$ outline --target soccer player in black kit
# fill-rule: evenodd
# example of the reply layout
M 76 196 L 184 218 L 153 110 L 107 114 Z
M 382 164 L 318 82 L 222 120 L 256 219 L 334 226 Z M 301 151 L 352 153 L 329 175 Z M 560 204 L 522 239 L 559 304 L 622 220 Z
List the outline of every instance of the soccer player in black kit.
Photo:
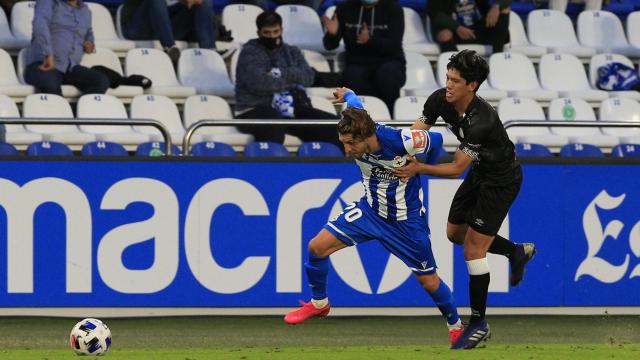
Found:
M 472 315 L 464 332 L 451 349 L 471 349 L 490 337 L 490 330 L 485 317 L 486 305 L 490 276 L 489 266 L 486 257 L 487 252 L 503 255 L 509 257 L 511 270 L 510 283 L 515 287 L 523 279 L 525 265 L 536 253 L 535 245 L 530 243 L 517 244 L 496 234 L 500 227 L 519 191 L 522 181 L 522 169 L 515 157 L 514 144 L 510 141 L 495 109 L 475 93 L 488 75 L 489 67 L 485 60 L 473 51 L 463 50 L 452 56 L 448 64 L 446 88 L 435 91 L 425 103 L 422 116 L 414 124 L 413 128 L 428 130 L 441 116 L 461 143 L 451 163 L 432 165 L 422 164 L 413 159 L 404 167 L 395 169 L 394 173 L 405 181 L 416 173 L 442 177 L 460 177 L 470 165 L 470 170 L 454 196 L 448 217 L 447 236 L 453 243 L 464 246 L 464 254 L 470 278 L 469 287 L 470 302 Z

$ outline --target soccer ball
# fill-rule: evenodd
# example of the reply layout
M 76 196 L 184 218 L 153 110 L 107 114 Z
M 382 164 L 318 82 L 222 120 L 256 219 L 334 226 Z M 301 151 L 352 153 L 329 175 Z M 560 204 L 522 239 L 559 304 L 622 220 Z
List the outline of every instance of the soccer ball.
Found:
M 105 354 L 111 346 L 111 332 L 107 325 L 100 320 L 92 318 L 86 318 L 76 324 L 71 331 L 70 338 L 70 345 L 76 354 L 81 355 L 90 355 L 97 356 Z

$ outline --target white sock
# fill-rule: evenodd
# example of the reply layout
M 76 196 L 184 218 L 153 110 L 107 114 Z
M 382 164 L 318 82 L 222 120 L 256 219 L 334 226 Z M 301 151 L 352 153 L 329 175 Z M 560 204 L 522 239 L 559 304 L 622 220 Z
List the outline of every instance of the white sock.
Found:
M 313 304 L 315 308 L 319 309 L 323 308 L 328 305 L 328 298 L 324 298 L 324 299 L 317 300 L 315 299 L 311 299 L 311 303 Z
M 454 324 L 447 324 L 449 330 L 454 330 L 462 328 L 462 323 L 460 319 L 458 319 L 458 321 Z

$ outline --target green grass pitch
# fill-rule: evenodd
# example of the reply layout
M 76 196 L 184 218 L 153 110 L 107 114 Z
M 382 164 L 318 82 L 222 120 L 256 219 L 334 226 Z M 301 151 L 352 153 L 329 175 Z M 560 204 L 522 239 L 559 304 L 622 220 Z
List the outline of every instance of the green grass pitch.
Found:
M 493 335 L 484 348 L 467 351 L 449 351 L 446 327 L 439 317 L 330 317 L 325 320 L 313 319 L 303 325 L 286 326 L 280 317 L 241 316 L 237 317 L 190 317 L 104 319 L 113 332 L 113 347 L 106 355 L 106 359 L 161 360 L 258 359 L 317 359 L 321 360 L 348 359 L 493 359 L 533 360 L 538 359 L 640 359 L 640 316 L 490 316 L 489 320 Z M 78 319 L 30 317 L 0 317 L 0 360 L 38 360 L 79 359 L 67 345 L 69 332 Z

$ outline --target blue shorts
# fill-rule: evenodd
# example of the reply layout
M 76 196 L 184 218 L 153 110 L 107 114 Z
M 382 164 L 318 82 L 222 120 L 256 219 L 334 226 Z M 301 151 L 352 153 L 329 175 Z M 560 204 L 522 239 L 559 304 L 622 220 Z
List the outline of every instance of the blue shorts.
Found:
M 345 208 L 338 217 L 330 221 L 323 227 L 347 245 L 350 246 L 377 239 L 386 249 L 405 263 L 414 273 L 419 275 L 436 273 L 437 266 L 431 248 L 430 233 L 424 213 L 402 221 L 389 221 L 379 216 L 364 202 L 355 202 Z

